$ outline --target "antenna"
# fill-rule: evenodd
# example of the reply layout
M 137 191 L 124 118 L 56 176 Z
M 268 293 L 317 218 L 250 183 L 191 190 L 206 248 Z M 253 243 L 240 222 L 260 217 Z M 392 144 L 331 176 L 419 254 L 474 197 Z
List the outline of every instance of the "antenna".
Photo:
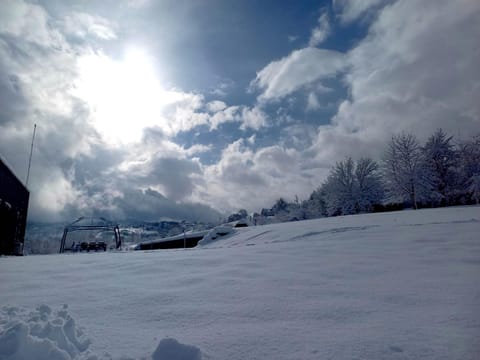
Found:
M 27 187 L 28 186 L 29 176 L 30 172 L 31 164 L 33 149 L 34 142 L 36 130 L 36 124 L 34 124 L 33 136 L 32 137 L 31 147 L 29 159 L 27 174 L 25 187 L 26 186 Z

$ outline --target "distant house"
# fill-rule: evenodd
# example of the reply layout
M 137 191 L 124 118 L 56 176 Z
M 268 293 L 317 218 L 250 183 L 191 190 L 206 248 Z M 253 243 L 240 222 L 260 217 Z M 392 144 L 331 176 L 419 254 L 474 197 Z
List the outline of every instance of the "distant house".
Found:
M 0 157 L 0 255 L 23 255 L 23 249 L 28 208 L 29 196 L 29 192 L 22 182 L 16 177 L 14 173 L 7 165 L 4 160 Z

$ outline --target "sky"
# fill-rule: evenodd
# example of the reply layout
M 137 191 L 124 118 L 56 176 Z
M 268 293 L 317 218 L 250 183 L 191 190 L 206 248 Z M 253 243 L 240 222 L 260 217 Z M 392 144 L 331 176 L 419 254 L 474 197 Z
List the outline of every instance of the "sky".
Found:
M 480 132 L 480 2 L 475 0 L 439 1 L 407 0 L 323 1 L 143 0 L 69 1 L 53 0 L 1 0 L 0 5 L 0 155 L 24 182 L 26 178 L 34 123 L 37 128 L 28 187 L 30 191 L 29 221 L 69 221 L 81 215 L 143 220 L 178 219 L 212 221 L 243 208 L 250 212 L 271 206 L 278 197 L 304 199 L 323 182 L 332 165 L 348 156 L 380 159 L 390 136 L 404 131 L 413 133 L 422 141 L 440 127 L 459 140 Z

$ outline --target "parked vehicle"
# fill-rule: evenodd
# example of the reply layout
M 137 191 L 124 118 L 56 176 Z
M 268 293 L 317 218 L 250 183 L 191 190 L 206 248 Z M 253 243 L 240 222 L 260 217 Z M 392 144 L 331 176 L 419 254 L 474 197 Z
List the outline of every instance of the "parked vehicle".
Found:
M 89 252 L 90 251 L 99 251 L 101 250 L 106 251 L 107 247 L 106 243 L 102 241 L 98 242 L 92 241 L 94 242 L 82 242 L 80 245 L 80 251 L 85 251 Z

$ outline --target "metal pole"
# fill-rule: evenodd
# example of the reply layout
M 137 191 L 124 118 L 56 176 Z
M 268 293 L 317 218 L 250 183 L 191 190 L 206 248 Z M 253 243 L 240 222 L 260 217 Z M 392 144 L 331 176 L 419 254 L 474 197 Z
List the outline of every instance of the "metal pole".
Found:
M 61 242 L 60 249 L 59 253 L 63 253 L 64 251 L 66 239 L 68 233 L 68 229 L 67 226 L 64 230 L 64 231 Z
M 121 236 L 118 225 L 116 225 L 114 233 L 115 231 L 116 245 L 116 249 L 120 249 L 121 247 Z
M 186 241 L 185 228 L 183 229 L 184 239 L 184 249 L 186 249 Z
M 33 137 L 32 135 L 31 149 L 29 159 L 27 174 L 25 187 L 26 186 L 27 187 L 28 186 L 30 170 L 31 166 L 31 162 L 32 158 L 33 148 L 35 136 L 36 130 L 36 124 L 34 124 Z

